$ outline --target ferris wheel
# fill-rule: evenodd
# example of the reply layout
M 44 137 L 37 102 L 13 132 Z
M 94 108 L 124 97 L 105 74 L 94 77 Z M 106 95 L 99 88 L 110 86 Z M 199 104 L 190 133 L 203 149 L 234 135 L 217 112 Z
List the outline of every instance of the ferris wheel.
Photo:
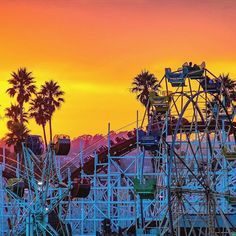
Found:
M 21 167 L 20 172 L 19 169 L 17 178 L 11 178 L 7 180 L 5 188 L 6 192 L 5 199 L 8 201 L 5 207 L 5 211 L 8 216 L 7 222 L 9 235 L 26 235 L 30 236 L 37 235 L 71 235 L 71 226 L 65 220 L 66 212 L 68 208 L 69 201 L 77 194 L 73 184 L 69 179 L 67 183 L 63 182 L 58 167 L 58 155 L 62 156 L 68 154 L 70 149 L 70 141 L 69 137 L 65 135 L 55 136 L 54 143 L 50 144 L 44 153 L 40 136 L 32 135 L 28 137 L 27 142 L 22 144 L 22 151 L 24 163 Z
M 147 233 L 154 232 L 158 235 L 231 235 L 236 231 L 236 155 L 236 133 L 234 120 L 235 109 L 229 95 L 228 88 L 212 73 L 206 69 L 204 62 L 201 66 L 184 64 L 178 71 L 172 72 L 170 68 L 166 68 L 164 76 L 159 85 L 166 90 L 164 95 L 157 91 L 150 91 L 149 97 L 148 110 L 145 114 L 147 118 L 146 132 L 140 129 L 138 133 L 138 139 L 140 148 L 143 153 L 141 161 L 142 170 L 137 174 L 138 178 L 133 181 L 137 199 L 140 203 L 140 207 L 142 222 L 137 226 L 141 233 Z M 145 173 L 145 157 L 147 153 L 152 154 L 155 171 L 155 175 L 151 176 Z M 144 208 L 149 208 L 153 216 L 153 221 L 145 221 Z

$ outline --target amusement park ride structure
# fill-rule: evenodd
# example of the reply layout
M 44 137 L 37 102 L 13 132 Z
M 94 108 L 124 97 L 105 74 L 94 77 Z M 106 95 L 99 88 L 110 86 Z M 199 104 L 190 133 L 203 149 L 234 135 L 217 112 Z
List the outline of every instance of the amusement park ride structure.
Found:
M 70 149 L 70 139 L 67 135 L 56 136 L 45 152 L 40 146 L 39 136 L 32 136 L 27 142 L 22 144 L 22 154 L 23 162 L 18 160 L 15 164 L 9 159 L 4 159 L 0 167 L 0 182 L 1 186 L 0 195 L 0 217 L 1 235 L 118 235 L 150 235 L 197 236 L 234 235 L 236 228 L 236 125 L 233 121 L 236 110 L 230 98 L 230 92 L 221 81 L 203 65 L 191 67 L 185 63 L 180 70 L 173 72 L 168 67 L 160 83 L 161 88 L 165 89 L 165 94 L 158 91 L 150 91 L 146 112 L 140 125 L 137 117 L 137 128 L 127 133 L 125 137 L 111 140 L 110 133 L 110 124 L 108 129 L 107 146 L 103 146 L 94 151 L 90 156 L 84 157 L 82 146 L 79 156 L 69 161 L 64 165 L 60 165 L 60 156 L 67 155 Z

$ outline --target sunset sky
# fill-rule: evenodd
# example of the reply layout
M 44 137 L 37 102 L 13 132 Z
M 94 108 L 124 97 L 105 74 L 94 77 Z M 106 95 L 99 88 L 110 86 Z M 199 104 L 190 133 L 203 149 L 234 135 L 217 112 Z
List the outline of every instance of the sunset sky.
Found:
M 134 95 L 129 92 L 130 85 L 133 77 L 144 69 L 148 70 L 153 73 L 159 78 L 163 77 L 165 67 L 179 68 L 186 60 L 198 63 L 206 60 L 207 68 L 217 75 L 229 72 L 232 78 L 236 78 L 236 1 L 232 0 L 188 0 L 172 1 L 162 0 L 37 0 L 0 0 L 0 90 L 1 96 L 0 105 L 0 134 L 1 138 L 7 132 L 6 125 L 7 120 L 4 116 L 4 110 L 15 99 L 11 99 L 6 95 L 7 83 L 11 72 L 16 70 L 20 67 L 27 67 L 29 71 L 32 71 L 39 87 L 45 80 L 53 79 L 58 82 L 65 92 L 65 103 L 55 114 L 53 120 L 54 133 L 68 133 L 72 138 L 84 134 L 106 133 L 107 124 L 110 120 L 112 129 L 116 130 L 136 120 L 136 110 L 143 112 L 142 108 L 136 100 Z M 42 134 L 41 128 L 31 121 L 29 127 L 33 134 Z

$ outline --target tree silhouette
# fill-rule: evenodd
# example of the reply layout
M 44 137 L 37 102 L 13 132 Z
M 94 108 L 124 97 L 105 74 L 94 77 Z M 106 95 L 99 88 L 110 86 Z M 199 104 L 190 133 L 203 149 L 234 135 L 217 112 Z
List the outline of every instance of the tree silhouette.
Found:
M 35 120 L 37 124 L 42 126 L 43 130 L 44 137 L 45 147 L 47 147 L 47 142 L 46 131 L 45 129 L 47 121 L 49 121 L 50 117 L 49 111 L 48 108 L 47 99 L 42 95 L 40 94 L 36 96 L 36 98 L 31 100 L 30 105 L 29 111 L 30 113 L 30 117 L 35 119 Z
M 22 150 L 22 146 L 21 148 L 22 142 L 26 142 L 25 141 L 30 132 L 25 125 L 20 123 L 21 122 L 8 122 L 7 125 L 10 132 L 6 134 L 5 138 L 6 142 L 7 145 L 9 146 L 13 145 L 16 153 L 20 153 L 21 155 Z
M 50 118 L 49 119 L 50 137 L 50 143 L 52 140 L 52 116 L 56 109 L 60 108 L 61 105 L 64 101 L 63 94 L 64 96 L 64 90 L 63 92 L 57 82 L 55 82 L 52 80 L 48 81 L 46 81 L 44 85 L 42 85 L 41 89 L 41 93 L 45 98 L 47 102 L 47 110 L 49 114 Z
M 20 122 L 21 110 L 19 106 L 20 105 L 14 105 L 12 103 L 10 107 L 5 109 L 5 116 L 11 120 L 11 121 L 16 122 Z M 28 117 L 26 112 L 23 112 L 23 122 L 29 123 L 28 122 L 27 117 L 28 119 Z
M 136 94 L 136 99 L 140 101 L 145 107 L 147 112 L 148 120 L 150 117 L 150 104 L 148 103 L 150 91 L 157 91 L 160 86 L 158 81 L 154 74 L 152 74 L 148 71 L 143 71 L 135 77 L 134 78 L 132 84 L 131 92 Z M 155 171 L 155 167 L 154 162 L 155 162 L 155 158 L 153 156 L 152 161 L 152 165 L 153 171 Z
M 136 94 L 136 98 L 147 108 L 148 114 L 149 115 L 150 104 L 149 106 L 148 103 L 149 95 L 150 91 L 157 91 L 160 86 L 158 81 L 154 74 L 152 74 L 148 71 L 142 71 L 141 73 L 134 77 L 132 84 L 131 92 Z
M 207 101 L 206 108 L 204 111 L 207 115 L 208 118 L 212 117 L 213 114 L 213 117 L 218 113 L 224 112 L 224 108 L 222 107 L 225 106 L 226 109 L 231 107 L 230 106 L 232 105 L 232 101 L 236 101 L 236 81 L 232 80 L 229 75 L 230 74 L 223 75 L 225 74 L 221 74 L 216 80 L 221 83 L 222 87 L 220 88 L 223 88 L 220 93 L 219 93 L 213 97 L 213 99 L 209 101 Z M 223 105 L 223 106 L 218 102 L 219 99 L 223 104 Z
M 33 77 L 32 76 L 32 72 L 28 72 L 26 68 L 21 68 L 16 72 L 12 72 L 11 77 L 12 75 L 12 78 L 8 80 L 8 81 L 11 86 L 12 87 L 8 88 L 6 92 L 11 96 L 9 97 L 15 97 L 15 95 L 18 103 L 19 103 L 20 115 L 20 123 L 23 124 L 24 120 L 23 114 L 25 113 L 23 111 L 24 107 L 24 103 L 28 102 L 32 95 L 33 93 L 34 95 L 36 87 L 34 84 L 35 82 Z
M 223 94 L 225 98 L 225 106 L 227 107 L 229 106 L 231 101 L 236 101 L 236 81 L 232 80 L 229 75 L 230 74 L 223 75 L 225 74 L 221 74 L 217 79 L 220 83 L 222 83 L 224 88 L 223 93 Z

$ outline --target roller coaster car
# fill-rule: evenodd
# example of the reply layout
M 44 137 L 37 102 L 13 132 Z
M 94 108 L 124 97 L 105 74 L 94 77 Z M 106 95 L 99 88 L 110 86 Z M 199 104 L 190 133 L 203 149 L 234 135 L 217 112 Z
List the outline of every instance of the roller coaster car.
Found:
M 24 194 L 25 187 L 25 183 L 24 183 L 23 179 L 19 178 L 11 178 L 8 180 L 7 187 L 7 188 L 13 192 L 18 196 L 21 198 L 23 198 Z
M 183 67 L 182 71 L 178 72 L 173 72 L 172 73 L 171 68 L 166 68 L 165 71 L 165 75 L 169 83 L 170 82 L 172 86 L 173 87 L 185 86 L 185 80 L 187 73 L 188 75 L 188 71 L 187 67 Z
M 217 81 L 213 81 L 212 79 L 205 79 L 201 81 L 200 84 L 204 91 L 211 93 L 218 93 L 220 92 L 221 84 L 221 83 Z
M 127 134 L 128 137 L 131 138 L 135 136 L 135 133 L 133 131 L 129 131 Z
M 116 136 L 115 141 L 117 144 L 122 142 L 126 140 L 124 137 L 117 137 Z
M 26 146 L 31 149 L 32 152 L 36 155 L 42 155 L 44 151 L 44 144 L 41 136 L 37 135 L 29 135 L 26 140 Z
M 134 185 L 134 189 L 137 194 L 139 194 L 141 199 L 154 199 L 155 195 L 156 185 L 156 180 L 152 179 L 144 181 L 146 182 L 144 183 L 140 183 L 140 180 L 136 178 L 133 181 Z
M 68 135 L 64 135 L 62 134 L 60 135 L 55 135 L 53 139 L 54 147 L 56 156 L 57 155 L 68 155 L 68 154 L 70 150 L 71 143 L 70 138 Z
M 116 142 L 114 140 L 110 140 L 110 147 L 111 147 L 115 146 Z
M 161 132 L 159 130 L 155 131 L 153 130 L 148 133 L 150 134 L 145 134 L 147 133 L 142 130 L 139 130 L 138 133 L 138 142 L 141 147 L 144 147 L 145 150 L 154 151 L 158 149 L 158 145 L 161 137 Z
M 170 105 L 171 97 L 172 96 L 159 96 L 155 94 L 157 93 L 153 92 L 150 92 L 149 97 L 149 99 L 150 105 L 155 106 L 157 112 L 164 112 L 168 111 Z
M 105 151 L 107 151 L 108 147 L 107 149 L 107 146 L 102 146 L 97 150 L 97 154 L 99 154 Z
M 228 152 L 227 146 L 224 146 L 222 149 L 222 153 L 228 161 L 235 161 L 236 159 L 236 149 L 235 147 L 233 152 L 229 151 Z
M 91 187 L 90 181 L 87 179 L 83 178 L 77 179 L 79 178 L 75 178 L 73 182 L 71 192 L 71 196 L 74 198 L 85 198 L 89 195 Z

